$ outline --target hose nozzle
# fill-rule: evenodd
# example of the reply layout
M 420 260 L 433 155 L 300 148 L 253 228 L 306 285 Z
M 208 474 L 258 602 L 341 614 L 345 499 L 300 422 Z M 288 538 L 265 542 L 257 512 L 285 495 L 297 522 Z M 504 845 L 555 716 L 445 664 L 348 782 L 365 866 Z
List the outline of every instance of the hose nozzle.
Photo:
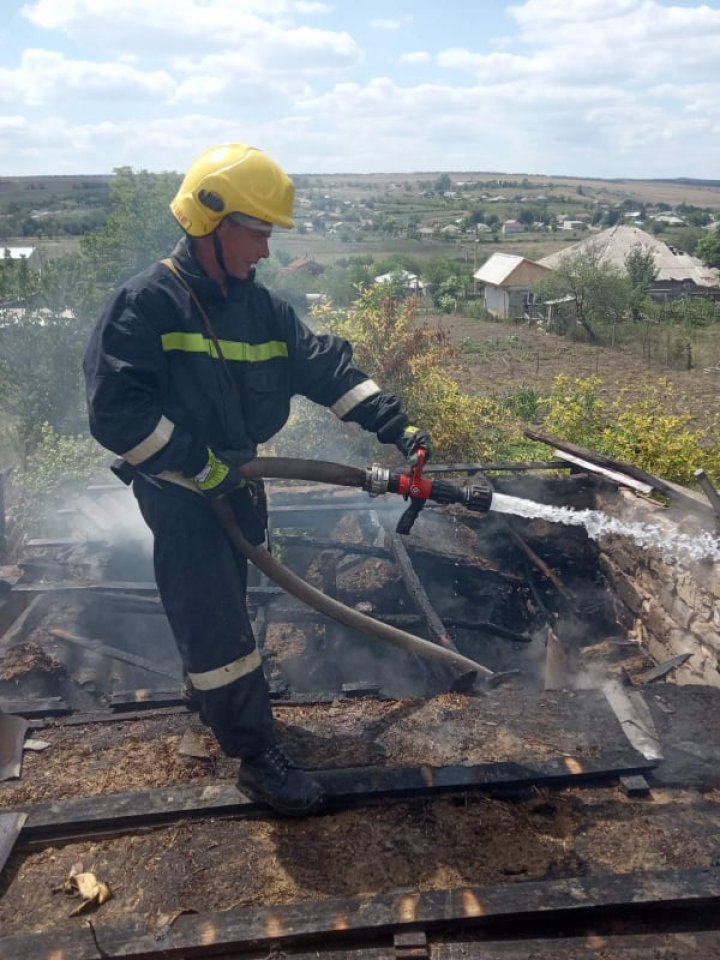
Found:
M 468 484 L 460 488 L 461 498 L 460 502 L 468 509 L 474 512 L 486 513 L 490 510 L 493 492 L 490 483 L 484 479 L 480 483 L 476 482 L 472 484 Z

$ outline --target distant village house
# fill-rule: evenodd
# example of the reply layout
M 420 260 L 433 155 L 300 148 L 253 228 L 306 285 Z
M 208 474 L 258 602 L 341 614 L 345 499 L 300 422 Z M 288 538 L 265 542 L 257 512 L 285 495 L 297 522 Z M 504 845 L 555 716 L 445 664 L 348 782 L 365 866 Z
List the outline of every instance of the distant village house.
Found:
M 492 315 L 502 319 L 522 318 L 528 311 L 528 305 L 534 302 L 534 286 L 541 280 L 551 274 L 549 269 L 529 259 L 516 255 L 495 252 L 474 274 L 475 293 L 483 292 L 486 310 Z

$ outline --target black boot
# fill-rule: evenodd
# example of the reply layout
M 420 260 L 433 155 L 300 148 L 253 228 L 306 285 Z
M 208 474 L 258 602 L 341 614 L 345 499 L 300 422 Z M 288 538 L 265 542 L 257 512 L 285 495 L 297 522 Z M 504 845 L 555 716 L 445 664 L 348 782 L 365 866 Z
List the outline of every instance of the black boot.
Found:
M 262 752 L 242 760 L 236 785 L 243 792 L 247 792 L 252 798 L 265 802 L 277 812 L 291 816 L 300 816 L 313 813 L 320 809 L 324 801 L 324 794 L 320 783 L 307 772 L 292 765 L 277 745 L 266 747 Z

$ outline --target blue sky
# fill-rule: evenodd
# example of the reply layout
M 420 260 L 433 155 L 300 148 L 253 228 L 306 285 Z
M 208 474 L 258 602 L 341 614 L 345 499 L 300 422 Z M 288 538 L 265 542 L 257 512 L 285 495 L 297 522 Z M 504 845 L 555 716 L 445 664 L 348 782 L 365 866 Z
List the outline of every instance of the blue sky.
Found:
M 264 148 L 291 173 L 451 171 L 491 171 L 609 177 L 720 177 L 720 2 L 700 4 L 686 0 L 527 0 L 523 2 L 388 0 L 55 0 L 4 0 L 0 32 L 0 176 L 111 172 L 116 166 L 180 171 L 207 146 L 234 139 Z

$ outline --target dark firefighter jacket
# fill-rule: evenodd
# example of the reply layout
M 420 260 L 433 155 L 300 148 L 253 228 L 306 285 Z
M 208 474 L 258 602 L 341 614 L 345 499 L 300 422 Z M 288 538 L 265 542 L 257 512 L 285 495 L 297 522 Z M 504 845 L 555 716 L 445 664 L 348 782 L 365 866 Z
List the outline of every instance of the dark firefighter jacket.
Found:
M 122 285 L 109 299 L 91 337 L 84 360 L 91 433 L 103 445 L 148 475 L 194 477 L 206 465 L 208 449 L 240 451 L 246 460 L 255 456 L 256 446 L 272 437 L 287 421 L 291 396 L 299 394 L 333 410 L 338 417 L 377 433 L 381 442 L 394 442 L 408 423 L 397 398 L 384 392 L 352 363 L 352 350 L 346 340 L 330 335 L 315 335 L 297 316 L 292 308 L 251 278 L 230 282 L 227 299 L 192 256 L 187 240 L 181 240 L 171 257 L 210 319 L 223 361 L 188 290 L 166 265 L 158 262 Z

